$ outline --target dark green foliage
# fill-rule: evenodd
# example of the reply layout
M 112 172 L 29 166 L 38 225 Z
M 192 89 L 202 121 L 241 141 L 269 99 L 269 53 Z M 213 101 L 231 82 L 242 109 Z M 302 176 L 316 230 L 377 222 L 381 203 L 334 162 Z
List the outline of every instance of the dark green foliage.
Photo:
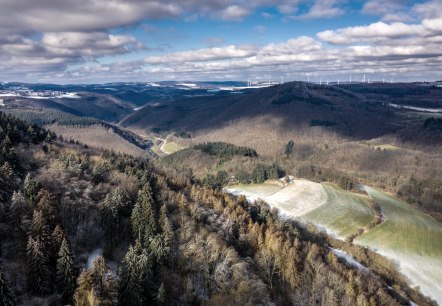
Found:
M 31 206 L 25 198 L 21 192 L 14 192 L 11 202 L 8 218 L 10 224 L 14 232 L 18 232 L 20 234 L 24 234 L 24 227 L 23 229 L 24 221 L 30 217 L 30 212 L 32 211 Z
M 294 144 L 293 140 L 290 140 L 286 145 L 284 153 L 285 155 L 289 155 L 293 152 Z
M 108 194 L 104 200 L 100 203 L 101 209 L 101 221 L 102 225 L 105 230 L 106 235 L 112 242 L 122 234 L 123 224 L 123 219 L 129 215 L 131 210 L 131 201 L 128 194 L 125 190 L 120 188 L 116 188 Z
M 61 300 L 63 304 L 68 304 L 72 302 L 72 298 L 76 288 L 76 282 L 78 274 L 78 268 L 76 264 L 70 247 L 68 242 L 66 238 L 62 242 L 60 249 L 58 253 L 57 266 L 56 265 L 57 271 L 57 285 L 58 291 L 61 296 Z
M 310 122 L 310 126 L 313 126 L 330 127 L 337 125 L 337 123 L 332 121 L 324 120 L 311 120 Z
M 436 118 L 433 117 L 426 119 L 423 126 L 426 129 L 437 131 L 442 131 L 442 118 Z
M 16 177 L 14 171 L 10 165 L 8 161 L 1 166 L 0 167 L 0 202 L 2 203 L 6 203 L 10 198 L 17 186 Z
M 40 186 L 38 182 L 34 179 L 32 177 L 30 173 L 29 172 L 26 176 L 24 183 L 24 187 L 23 188 L 24 194 L 28 200 L 32 203 L 34 202 L 40 189 Z
M 244 170 L 242 169 L 238 169 L 237 173 L 236 173 L 235 177 L 238 182 L 242 184 L 250 184 L 251 182 L 251 175 Z
M 101 123 L 97 119 L 89 117 L 82 117 L 62 111 L 51 109 L 45 109 L 44 111 L 36 110 L 32 110 L 14 109 L 12 110 L 8 110 L 9 113 L 27 122 L 40 126 L 49 125 L 51 124 L 68 125 L 88 126 Z
M 51 276 L 52 274 L 50 266 L 48 253 L 43 242 L 39 239 L 33 239 L 32 236 L 29 236 L 28 242 L 26 250 L 27 271 L 28 281 L 28 286 L 33 293 L 42 295 L 52 293 L 52 283 Z
M 223 187 L 229 182 L 230 178 L 228 174 L 224 171 L 218 171 L 216 175 L 208 174 L 203 178 L 202 182 L 203 186 L 217 190 L 219 190 Z
M 0 263 L 0 305 L 5 306 L 15 306 L 17 305 L 17 301 L 16 297 L 7 280 L 2 266 Z
M 210 155 L 214 155 L 223 158 L 230 158 L 234 156 L 258 157 L 257 152 L 253 149 L 246 147 L 239 147 L 229 143 L 221 142 L 207 142 L 209 143 L 204 143 L 194 146 L 194 148 Z
M 139 192 L 137 201 L 132 211 L 131 218 L 132 230 L 134 237 L 137 237 L 143 239 L 143 241 L 147 241 L 156 233 L 157 229 L 155 206 L 154 200 L 152 196 L 152 192 L 149 184 L 145 184 Z
M 268 166 L 261 164 L 257 164 L 253 170 L 251 176 L 251 181 L 254 183 L 262 183 L 269 179 L 279 179 L 281 172 L 278 166 L 275 164 Z
M 130 246 L 128 251 L 122 261 L 120 266 L 119 275 L 120 276 L 119 289 L 120 300 L 126 305 L 132 306 L 137 305 L 144 305 L 148 302 L 149 296 L 149 287 L 151 286 L 152 270 L 152 262 L 147 250 L 142 248 L 141 243 L 137 240 L 134 246 Z
M 162 282 L 161 285 L 158 290 L 156 298 L 156 301 L 157 305 L 161 306 L 166 305 L 166 294 L 165 290 L 164 285 Z
M 35 210 L 31 224 L 29 230 L 29 236 L 41 243 L 41 247 L 45 254 L 52 255 L 53 247 L 53 241 L 52 234 L 46 219 L 41 211 Z

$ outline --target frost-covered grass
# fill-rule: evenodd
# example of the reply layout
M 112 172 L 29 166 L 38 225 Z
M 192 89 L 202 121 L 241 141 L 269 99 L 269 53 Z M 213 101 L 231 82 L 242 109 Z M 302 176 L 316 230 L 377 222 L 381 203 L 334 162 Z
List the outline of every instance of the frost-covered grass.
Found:
M 385 221 L 366 231 L 353 242 L 369 247 L 397 263 L 400 271 L 410 279 L 412 285 L 419 286 L 422 292 L 442 304 L 442 225 L 403 202 L 385 193 L 370 187 L 366 187 L 366 191 L 381 208 Z M 226 191 L 235 194 L 242 194 L 252 201 L 259 198 L 265 201 L 272 207 L 278 208 L 283 215 L 291 217 L 299 217 L 303 220 L 311 222 L 337 237 L 342 239 L 364 228 L 375 220 L 375 214 L 370 205 L 369 197 L 345 191 L 331 184 L 326 183 L 320 184 L 297 179 L 294 183 L 284 188 L 276 184 L 258 184 L 230 186 Z M 326 200 L 322 202 L 324 190 L 326 195 Z
M 401 148 L 397 146 L 389 144 L 383 144 L 381 145 L 377 145 L 373 147 L 376 149 L 385 150 L 389 151 L 393 151 L 400 150 Z
M 248 185 L 243 184 L 226 187 L 225 190 L 227 192 L 236 195 L 242 195 L 246 196 L 249 201 L 254 201 L 258 199 L 263 199 L 283 189 L 284 188 L 277 184 L 262 183 L 264 184 L 246 184 Z
M 355 243 L 367 246 L 392 259 L 398 263 L 400 271 L 405 275 L 409 277 L 412 283 L 420 287 L 422 292 L 436 299 L 440 303 L 442 303 L 442 225 L 438 223 L 426 215 L 418 211 L 407 204 L 385 193 L 373 188 L 366 187 L 367 193 L 380 205 L 385 221 L 356 239 Z
M 358 230 L 366 227 L 375 220 L 375 214 L 369 203 L 370 199 L 365 196 L 349 192 L 341 189 L 332 184 L 324 183 L 323 187 L 327 194 L 327 202 L 304 216 L 303 218 L 326 229 L 330 233 L 342 239 L 357 232 Z

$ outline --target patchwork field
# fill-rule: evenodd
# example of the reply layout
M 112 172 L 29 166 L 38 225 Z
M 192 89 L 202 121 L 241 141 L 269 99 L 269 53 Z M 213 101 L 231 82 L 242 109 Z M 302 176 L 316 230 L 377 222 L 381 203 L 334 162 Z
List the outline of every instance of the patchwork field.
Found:
M 363 233 L 354 240 L 355 243 L 366 246 L 389 258 L 397 264 L 400 271 L 410 279 L 410 283 L 414 286 L 418 286 L 423 293 L 442 303 L 442 225 L 408 205 L 385 193 L 373 188 L 365 187 L 368 196 L 349 192 L 327 183 L 320 184 L 304 180 L 298 180 L 284 188 L 276 184 L 240 185 L 227 187 L 226 191 L 235 194 L 242 194 L 252 201 L 259 198 L 265 201 L 272 207 L 278 208 L 282 215 L 297 218 L 304 221 L 312 223 L 338 238 L 343 239 L 348 236 L 356 233 L 361 229 L 365 229 Z M 369 229 L 366 227 L 376 220 L 376 214 L 373 208 L 373 201 L 380 207 L 383 218 L 383 222 Z

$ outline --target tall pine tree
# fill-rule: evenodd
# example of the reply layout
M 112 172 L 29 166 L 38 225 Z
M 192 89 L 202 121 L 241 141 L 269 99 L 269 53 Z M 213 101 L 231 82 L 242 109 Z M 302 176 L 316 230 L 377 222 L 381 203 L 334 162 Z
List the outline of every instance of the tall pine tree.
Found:
M 17 302 L 16 297 L 7 280 L 3 268 L 0 263 L 0 305 L 5 306 L 16 306 Z
M 139 191 L 138 196 L 137 202 L 133 210 L 132 209 L 131 221 L 133 233 L 136 238 L 141 238 L 145 241 L 149 240 L 157 231 L 157 225 L 155 215 L 155 207 L 150 186 L 147 184 Z
M 72 302 L 72 298 L 76 288 L 76 281 L 78 274 L 78 268 L 76 264 L 70 247 L 68 242 L 66 238 L 64 238 L 61 245 L 60 249 L 58 253 L 57 266 L 57 285 L 58 291 L 61 296 L 61 300 L 63 304 L 68 304 Z
M 31 235 L 28 240 L 26 256 L 27 262 L 27 269 L 28 283 L 29 287 L 33 293 L 40 294 L 47 294 L 52 292 L 51 279 L 51 270 L 49 264 L 49 258 L 45 251 L 43 243 L 38 239 L 34 240 Z

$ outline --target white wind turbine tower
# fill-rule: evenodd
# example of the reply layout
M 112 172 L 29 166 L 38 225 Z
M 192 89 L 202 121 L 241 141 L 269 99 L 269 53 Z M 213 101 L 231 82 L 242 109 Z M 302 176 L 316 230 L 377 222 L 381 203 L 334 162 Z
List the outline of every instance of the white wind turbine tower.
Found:
M 363 78 L 363 83 L 367 82 L 366 81 L 366 75 L 364 73 Z
M 350 75 L 350 83 L 352 83 L 352 75 Z

